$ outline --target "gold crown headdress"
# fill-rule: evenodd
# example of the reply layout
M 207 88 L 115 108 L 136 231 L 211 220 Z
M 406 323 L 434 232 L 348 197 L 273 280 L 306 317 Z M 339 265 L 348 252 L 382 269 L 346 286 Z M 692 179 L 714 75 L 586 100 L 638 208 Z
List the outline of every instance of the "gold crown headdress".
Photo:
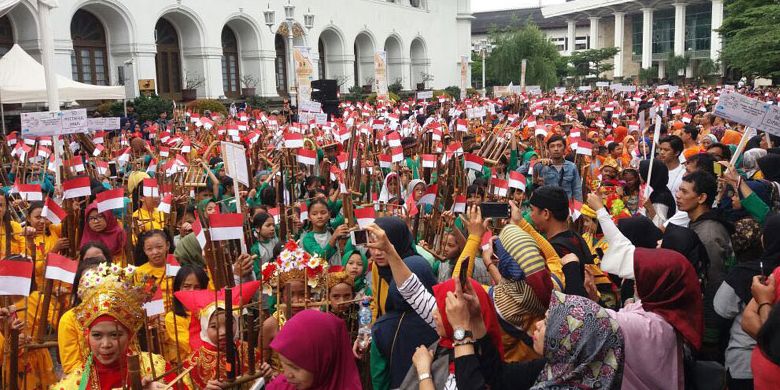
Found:
M 311 255 L 298 246 L 294 241 L 288 241 L 285 245 L 283 250 L 275 260 L 263 264 L 261 271 L 262 271 L 263 292 L 269 295 L 273 293 L 273 289 L 292 281 L 306 281 L 309 287 L 315 289 L 322 286 L 329 266 L 327 261 L 321 258 L 317 255 Z
M 74 309 L 77 320 L 83 329 L 88 329 L 95 320 L 103 315 L 107 315 L 114 318 L 130 331 L 135 332 L 143 325 L 144 317 L 144 311 L 143 304 L 154 295 L 156 288 L 153 278 L 146 278 L 140 281 L 135 275 L 135 267 L 131 265 L 124 267 L 102 263 L 95 269 L 87 270 L 82 277 L 81 288 L 85 289 L 82 299 L 82 303 Z

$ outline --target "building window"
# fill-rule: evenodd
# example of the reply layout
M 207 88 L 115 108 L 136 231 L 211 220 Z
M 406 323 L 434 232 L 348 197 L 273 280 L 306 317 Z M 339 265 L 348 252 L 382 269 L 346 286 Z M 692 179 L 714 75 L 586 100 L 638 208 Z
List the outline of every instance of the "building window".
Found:
M 7 16 L 3 16 L 0 20 L 0 57 L 4 56 L 13 46 L 14 44 L 13 29 L 10 20 Z
M 286 44 L 285 39 L 282 35 L 277 33 L 275 36 L 275 48 L 276 52 L 275 65 L 275 72 L 277 91 L 280 96 L 287 96 L 287 65 Z
M 632 19 L 632 55 L 638 56 L 642 54 L 643 27 L 643 18 L 641 14 L 639 15 L 634 15 Z
M 675 21 L 674 10 L 664 10 L 655 12 L 653 18 L 653 32 L 652 53 L 657 54 L 663 54 L 673 52 L 674 48 L 674 25 Z
M 588 38 L 587 36 L 585 37 L 576 37 L 575 42 L 575 50 L 584 50 L 588 49 Z
M 235 98 L 240 96 L 239 61 L 239 53 L 237 39 L 232 29 L 226 26 L 224 26 L 221 37 L 223 50 L 222 63 L 223 88 L 225 96 Z
M 695 51 L 710 51 L 711 27 L 711 7 L 707 4 L 692 6 L 688 6 L 686 10 L 686 31 L 685 35 L 686 39 L 685 49 Z
M 550 41 L 556 46 L 556 50 L 560 52 L 561 52 L 565 51 L 566 47 L 566 38 L 564 37 L 560 37 L 558 38 L 551 38 Z
M 157 87 L 159 95 L 178 100 L 181 98 L 181 74 L 179 44 L 178 34 L 174 27 L 165 19 L 158 19 L 155 29 L 155 34 L 157 49 L 157 53 L 155 58 L 157 75 Z
M 420 8 L 421 6 L 422 1 L 420 0 L 410 0 L 410 4 L 411 6 L 416 8 Z
M 103 25 L 92 13 L 79 9 L 74 15 L 71 22 L 71 34 L 74 49 L 71 55 L 72 73 L 72 79 L 84 83 L 98 85 L 108 85 L 109 81 L 108 72 L 108 61 L 105 31 Z

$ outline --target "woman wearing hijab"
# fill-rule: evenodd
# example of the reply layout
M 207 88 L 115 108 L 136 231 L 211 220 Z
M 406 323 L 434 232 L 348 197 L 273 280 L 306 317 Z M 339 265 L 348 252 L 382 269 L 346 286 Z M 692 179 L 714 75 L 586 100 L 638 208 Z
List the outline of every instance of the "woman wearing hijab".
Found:
M 372 272 L 372 283 L 374 294 L 373 308 L 375 321 L 372 329 L 371 358 L 371 369 L 374 389 L 399 388 L 411 365 L 413 353 L 418 346 L 432 344 L 437 338 L 436 332 L 413 309 L 402 297 L 393 279 L 393 272 L 389 265 L 389 255 L 396 254 L 400 257 L 411 272 L 415 274 L 426 290 L 430 292 L 437 281 L 428 262 L 414 251 L 412 234 L 404 221 L 396 217 L 376 218 L 372 234 L 387 236 L 385 249 L 378 249 L 376 244 L 372 244 L 369 249 L 373 263 Z M 377 241 L 384 242 L 376 237 Z
M 761 179 L 764 177 L 762 176 L 757 161 L 762 157 L 766 156 L 767 152 L 766 150 L 756 147 L 757 148 L 750 149 L 743 153 L 742 158 L 742 168 L 745 173 L 745 178 L 748 180 L 754 180 Z
M 647 215 L 653 222 L 659 228 L 676 213 L 676 203 L 674 195 L 667 187 L 668 177 L 668 170 L 665 164 L 656 159 L 651 162 L 653 162 L 653 167 L 650 186 L 653 191 L 648 199 L 643 206 Z M 647 183 L 647 179 L 651 160 L 641 160 L 639 166 L 640 177 L 643 183 Z M 649 207 L 648 202 L 653 206 Z
M 342 257 L 342 266 L 347 274 L 353 277 L 353 291 L 355 294 L 355 299 L 360 299 L 366 296 L 372 296 L 371 287 L 367 285 L 366 276 L 368 268 L 368 261 L 365 255 L 354 248 L 349 246 Z
M 738 264 L 730 271 L 717 291 L 713 303 L 715 311 L 719 316 L 731 323 L 730 336 L 725 355 L 725 365 L 729 374 L 729 388 L 746 388 L 743 386 L 752 386 L 753 373 L 750 366 L 750 356 L 755 345 L 755 340 L 748 335 L 741 326 L 743 311 L 752 298 L 751 287 L 754 276 L 769 276 L 780 264 L 780 237 L 777 233 L 780 229 L 780 215 L 773 215 L 767 219 L 763 229 L 762 239 L 764 251 L 760 258 L 750 261 Z
M 323 390 L 358 390 L 362 388 L 357 368 L 350 349 L 350 338 L 343 321 L 334 315 L 313 310 L 304 310 L 288 321 L 271 343 L 271 348 L 279 354 L 283 367 L 283 373 L 275 378 L 267 387 L 268 390 L 287 390 L 300 389 Z
M 696 233 L 692 229 L 672 224 L 668 224 L 663 234 L 661 248 L 670 249 L 676 251 L 684 256 L 692 265 L 695 269 L 703 289 L 707 271 L 709 267 L 709 258 L 704 245 Z
M 103 243 L 109 250 L 115 263 L 122 264 L 125 257 L 126 234 L 124 230 L 118 223 L 116 218 L 110 210 L 102 212 L 98 212 L 97 203 L 91 203 L 85 210 L 85 218 L 84 229 L 82 233 L 80 247 L 84 247 L 87 243 L 95 241 Z

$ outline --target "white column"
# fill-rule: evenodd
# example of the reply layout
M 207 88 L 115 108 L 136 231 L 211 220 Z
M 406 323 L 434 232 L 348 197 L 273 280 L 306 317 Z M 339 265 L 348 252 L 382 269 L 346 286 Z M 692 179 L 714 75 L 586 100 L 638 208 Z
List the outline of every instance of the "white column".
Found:
M 718 59 L 719 53 L 722 49 L 722 38 L 719 32 L 715 31 L 721 27 L 723 20 L 723 0 L 712 0 L 711 21 L 711 39 L 710 58 L 714 61 Z
M 600 49 L 599 34 L 599 23 L 600 17 L 589 17 L 590 23 L 590 49 Z
M 665 78 L 665 61 L 659 61 L 658 64 L 658 78 L 661 79 Z
M 620 49 L 618 53 L 614 57 L 613 78 L 623 77 L 624 46 L 624 20 L 625 12 L 615 12 L 614 15 L 615 20 L 614 23 L 614 46 Z
M 641 67 L 645 69 L 652 67 L 652 50 L 653 14 L 654 8 L 642 8 L 643 16 L 642 55 L 642 60 Z
M 576 21 L 572 19 L 567 20 L 567 41 L 568 39 L 565 55 L 571 55 L 574 51 L 575 47 L 576 35 Z
M 683 56 L 685 53 L 685 32 L 686 10 L 686 3 L 674 3 L 675 11 L 674 38 L 674 56 Z

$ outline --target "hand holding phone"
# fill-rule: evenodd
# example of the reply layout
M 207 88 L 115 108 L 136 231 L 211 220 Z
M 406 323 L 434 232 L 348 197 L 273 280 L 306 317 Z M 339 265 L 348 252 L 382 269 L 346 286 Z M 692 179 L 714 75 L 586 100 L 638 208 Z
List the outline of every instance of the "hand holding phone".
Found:
M 461 264 L 459 270 L 459 282 L 461 286 L 461 287 L 465 289 L 465 285 L 466 287 L 468 283 L 468 267 L 470 259 L 470 257 L 466 257 Z

